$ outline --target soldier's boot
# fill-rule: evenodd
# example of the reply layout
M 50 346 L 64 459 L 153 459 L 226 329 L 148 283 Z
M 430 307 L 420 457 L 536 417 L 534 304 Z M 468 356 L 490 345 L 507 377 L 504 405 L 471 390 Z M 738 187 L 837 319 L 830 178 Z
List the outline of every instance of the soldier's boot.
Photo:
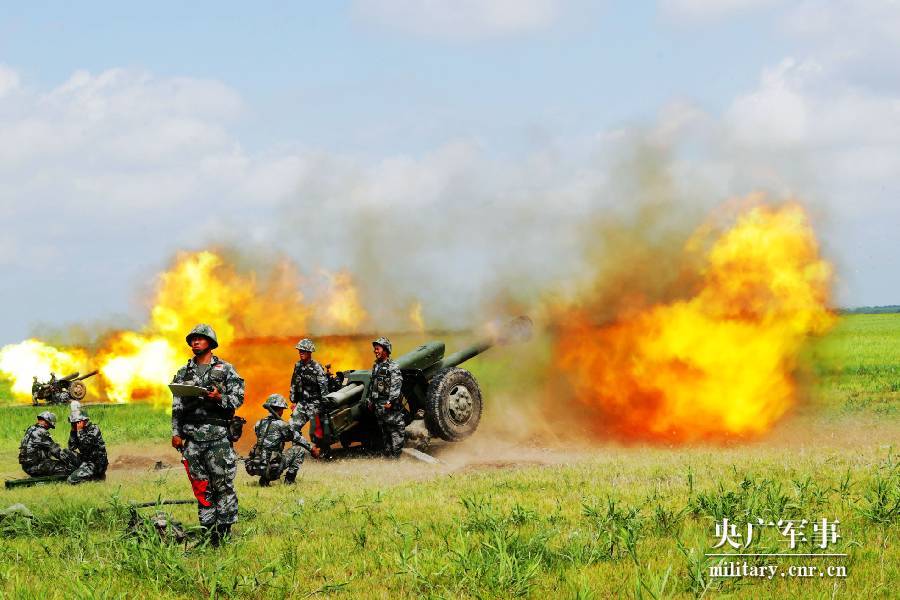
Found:
M 296 480 L 297 473 L 295 472 L 288 472 L 285 474 L 284 483 L 286 485 L 291 485 L 295 484 Z
M 260 479 L 259 483 L 260 487 L 269 487 L 270 485 L 270 480 L 265 477 L 266 476 L 261 476 Z
M 211 546 L 218 546 L 220 542 L 219 534 L 217 529 L 215 525 L 211 526 L 204 526 L 202 534 L 203 536 L 208 542 Z
M 210 541 L 211 545 L 217 547 L 227 542 L 231 532 L 231 524 L 218 524 L 213 527 L 211 536 L 210 537 Z

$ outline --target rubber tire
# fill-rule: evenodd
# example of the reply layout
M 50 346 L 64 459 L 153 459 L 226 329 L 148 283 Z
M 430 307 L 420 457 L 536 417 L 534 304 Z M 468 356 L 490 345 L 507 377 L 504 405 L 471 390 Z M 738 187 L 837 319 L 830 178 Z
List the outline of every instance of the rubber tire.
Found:
M 431 380 L 428 387 L 425 405 L 425 424 L 431 434 L 447 441 L 457 441 L 467 438 L 477 429 L 482 413 L 482 398 L 481 391 L 473 375 L 469 372 L 463 369 L 452 367 L 439 371 Z M 449 414 L 448 400 L 449 394 L 457 386 L 465 387 L 472 399 L 472 409 L 469 419 L 464 423 L 458 423 Z
M 69 395 L 76 400 L 81 400 L 85 397 L 86 393 L 86 385 L 80 381 L 75 381 L 70 384 L 69 389 Z

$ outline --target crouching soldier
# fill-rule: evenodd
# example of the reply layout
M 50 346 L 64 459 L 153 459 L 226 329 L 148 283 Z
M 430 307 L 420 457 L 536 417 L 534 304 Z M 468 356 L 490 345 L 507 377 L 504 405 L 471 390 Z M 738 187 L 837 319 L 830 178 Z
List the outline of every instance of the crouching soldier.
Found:
M 18 456 L 19 462 L 25 472 L 32 477 L 36 477 L 68 475 L 73 472 L 77 464 L 72 453 L 61 448 L 52 438 L 49 430 L 55 428 L 56 418 L 55 414 L 47 410 L 38 415 L 36 423 L 28 427 L 21 443 Z
M 271 394 L 263 405 L 270 414 L 257 422 L 254 428 L 258 439 L 245 464 L 248 474 L 260 477 L 260 486 L 268 486 L 270 481 L 277 480 L 284 472 L 286 484 L 293 484 L 307 452 L 311 452 L 311 445 L 302 438 L 299 431 L 281 418 L 287 406 L 284 397 L 279 394 Z M 293 443 L 289 450 L 284 448 L 287 442 Z
M 76 458 L 78 466 L 69 476 L 67 480 L 69 484 L 77 484 L 85 481 L 105 479 L 105 475 L 108 464 L 108 459 L 105 444 L 99 427 L 90 421 L 86 412 L 81 409 L 70 414 L 71 431 L 68 444 L 69 449 Z

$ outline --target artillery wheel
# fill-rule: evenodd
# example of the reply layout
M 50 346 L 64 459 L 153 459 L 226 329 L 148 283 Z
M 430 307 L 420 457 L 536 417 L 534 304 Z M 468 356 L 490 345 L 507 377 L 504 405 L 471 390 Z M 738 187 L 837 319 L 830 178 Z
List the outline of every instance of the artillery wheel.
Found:
M 80 400 L 84 398 L 86 394 L 86 386 L 83 382 L 79 381 L 72 381 L 68 389 L 68 392 L 71 398 L 76 400 Z
M 447 441 L 458 441 L 470 436 L 477 428 L 482 414 L 482 398 L 480 388 L 471 373 L 463 369 L 452 367 L 440 371 L 434 376 L 429 384 L 425 405 L 425 423 L 430 433 Z

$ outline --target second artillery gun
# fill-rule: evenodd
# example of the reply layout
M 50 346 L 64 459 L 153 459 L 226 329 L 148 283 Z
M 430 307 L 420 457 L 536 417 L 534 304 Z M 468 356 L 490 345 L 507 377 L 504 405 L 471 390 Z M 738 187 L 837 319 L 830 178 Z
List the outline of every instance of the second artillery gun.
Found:
M 449 441 L 459 441 L 474 433 L 480 422 L 483 404 L 481 391 L 475 378 L 469 371 L 459 368 L 461 364 L 495 345 L 503 345 L 527 340 L 531 337 L 532 323 L 528 317 L 518 317 L 500 329 L 498 333 L 445 357 L 445 343 L 437 341 L 426 343 L 394 359 L 400 368 L 403 379 L 401 394 L 404 417 L 408 432 L 415 429 L 423 433 Z M 357 443 L 370 450 L 380 450 L 381 438 L 377 423 L 369 407 L 371 370 L 354 370 L 337 373 L 337 380 L 341 387 L 326 396 L 310 426 L 310 439 L 327 456 L 333 444 L 338 443 L 345 448 Z
M 77 372 L 58 379 L 51 374 L 50 380 L 44 383 L 36 382 L 32 394 L 33 404 L 38 405 L 40 400 L 45 400 L 48 404 L 65 403 L 71 400 L 81 400 L 85 397 L 87 389 L 83 380 L 87 379 L 99 373 L 98 369 L 83 375 Z M 67 392 L 68 399 L 60 399 L 65 397 L 61 392 Z

